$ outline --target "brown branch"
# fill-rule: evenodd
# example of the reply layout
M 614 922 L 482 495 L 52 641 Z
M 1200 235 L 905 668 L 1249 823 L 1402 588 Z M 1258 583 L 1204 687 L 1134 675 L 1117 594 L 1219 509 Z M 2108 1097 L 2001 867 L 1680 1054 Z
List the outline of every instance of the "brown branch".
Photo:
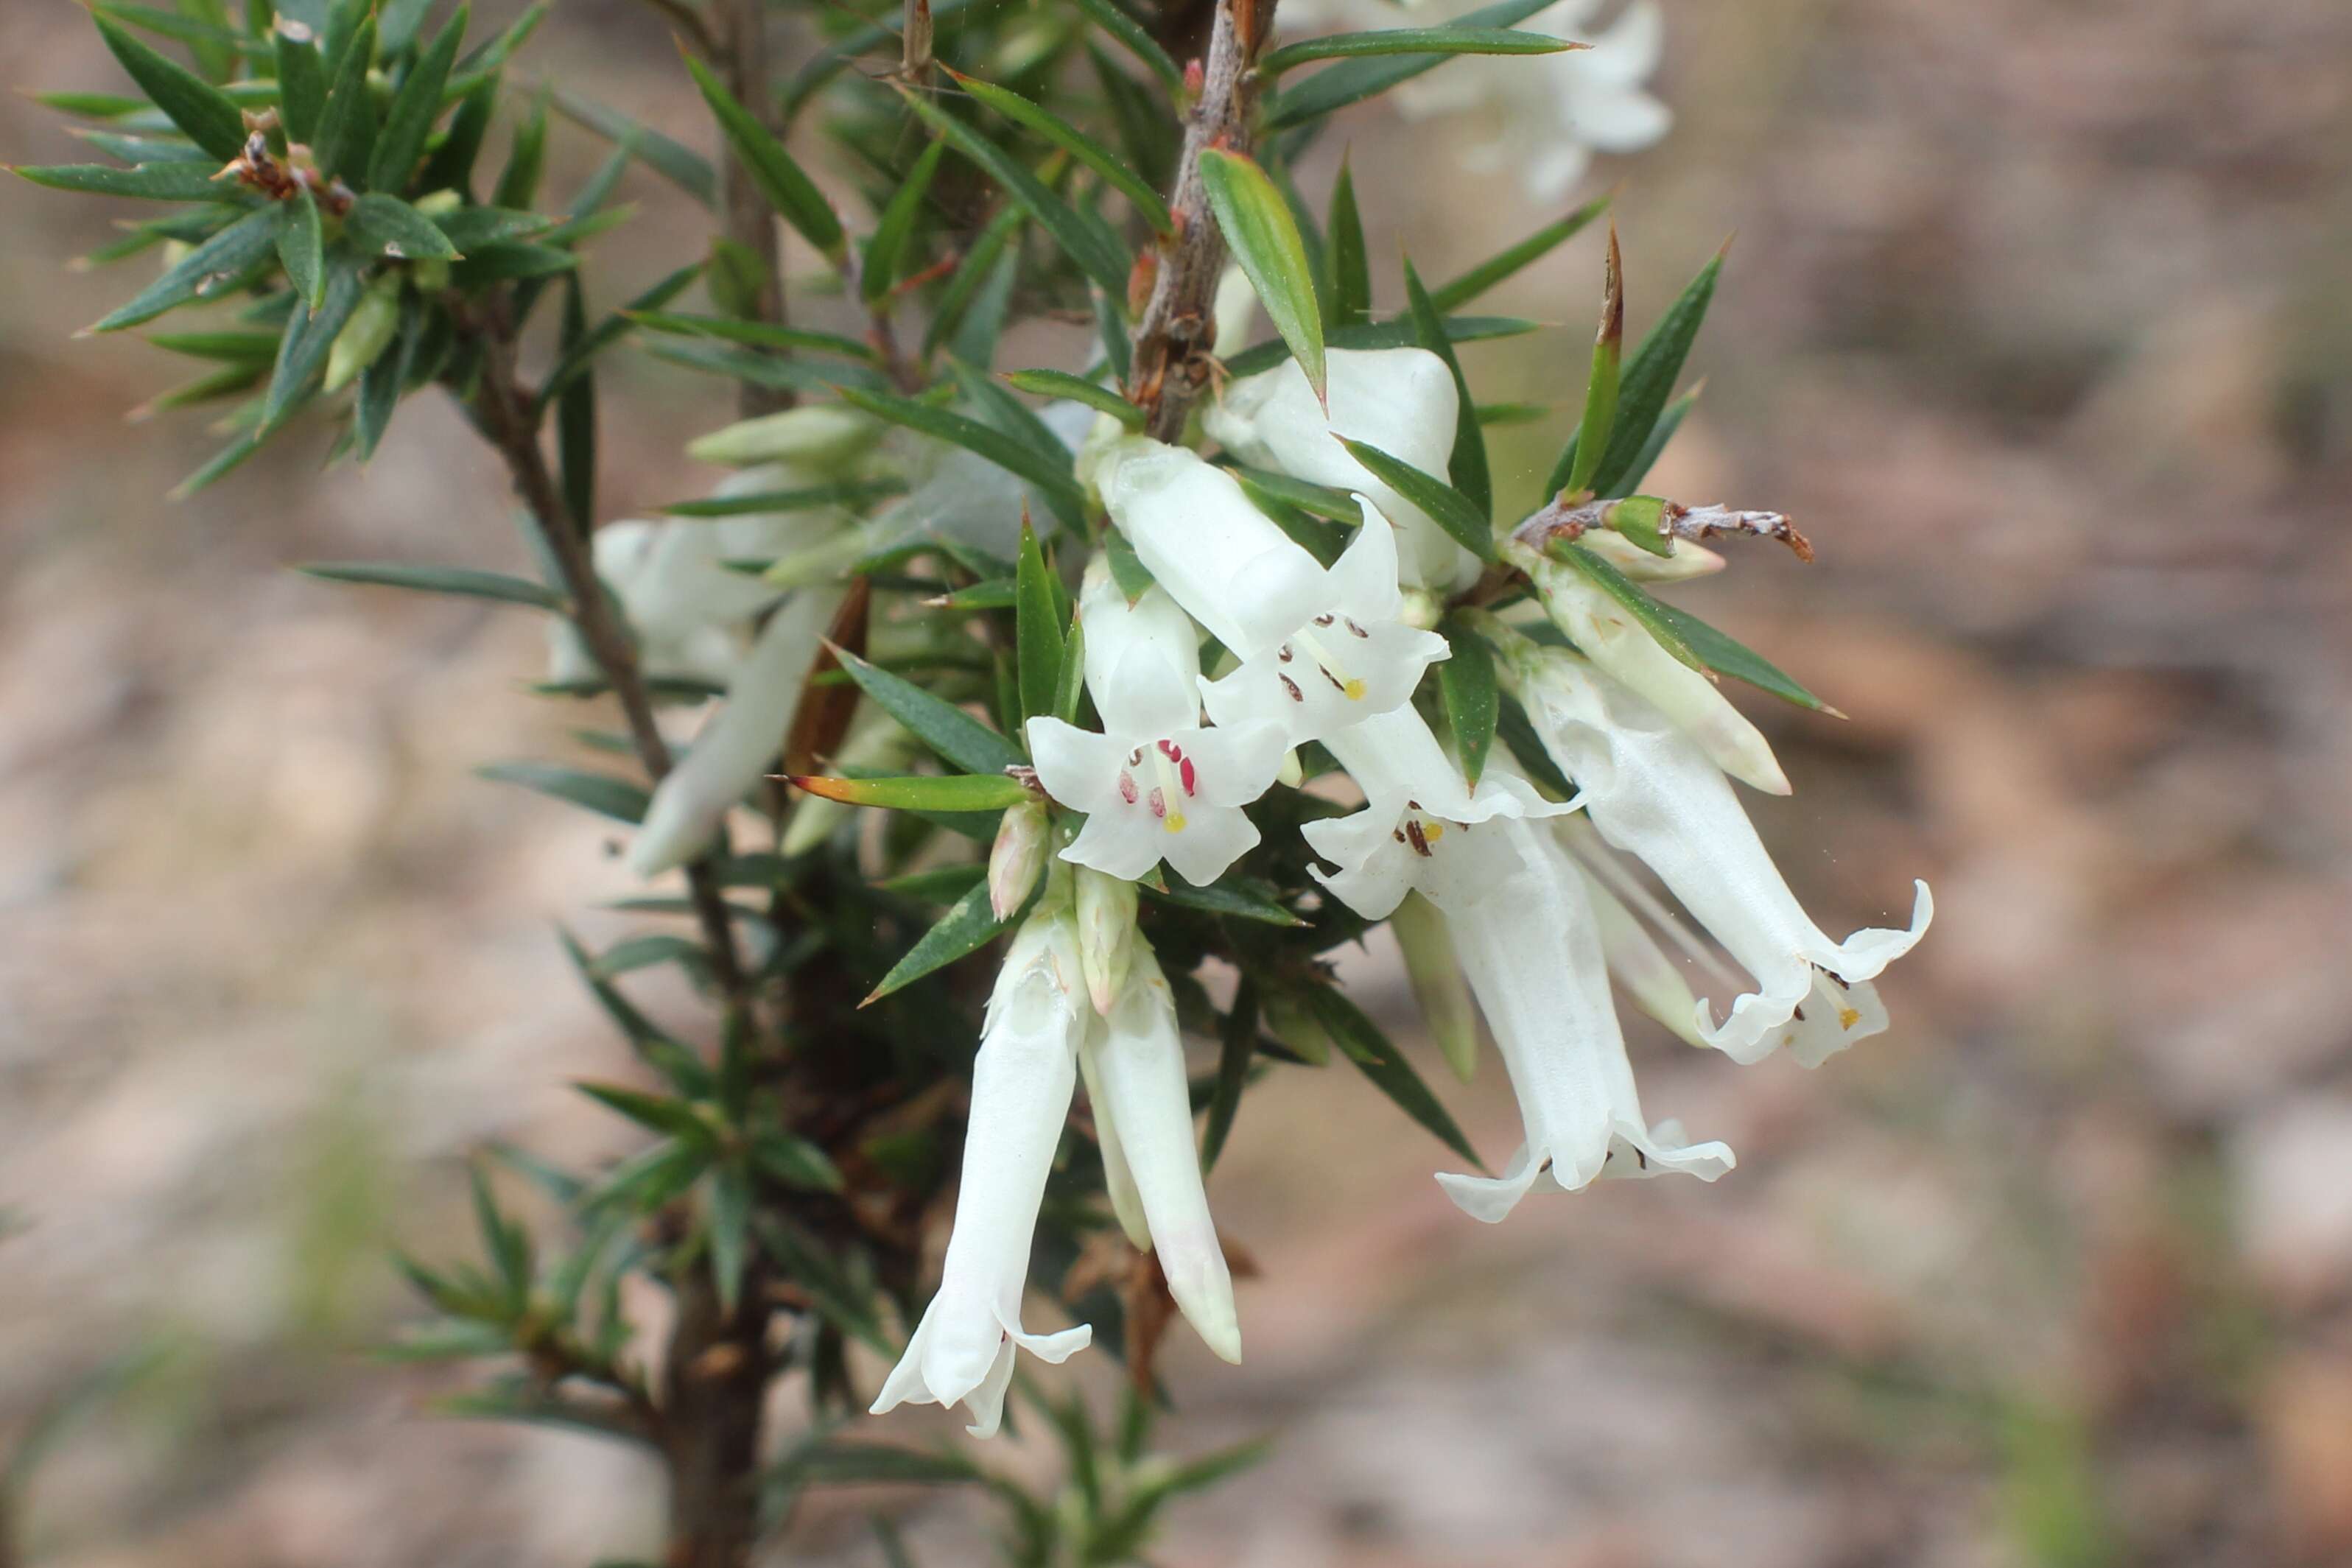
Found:
M 1205 62 L 1199 64 L 1200 89 L 1190 117 L 1171 207 L 1177 231 L 1154 253 L 1150 296 L 1134 329 L 1129 396 L 1150 413 L 1149 434 L 1163 441 L 1178 440 L 1192 404 L 1210 380 L 1211 309 L 1228 249 L 1211 213 L 1198 166 L 1201 152 L 1215 146 L 1247 153 L 1258 87 L 1254 60 L 1272 27 L 1276 0 L 1218 0 Z
M 708 1259 L 698 1254 L 676 1285 L 677 1319 L 665 1356 L 664 1448 L 669 1480 L 670 1538 L 664 1568 L 747 1568 L 759 1533 L 758 1486 L 765 1392 L 776 1367 L 767 1345 L 768 1292 L 757 1267 L 744 1280 L 740 1302 L 731 1314 L 720 1303 Z
M 720 166 L 721 206 L 726 237 L 749 250 L 760 263 L 757 319 L 780 325 L 786 319 L 786 302 L 781 264 L 781 241 L 775 216 L 738 154 L 722 145 Z M 772 131 L 779 130 L 769 73 L 764 0 L 716 0 L 711 47 L 705 50 L 720 70 L 736 99 Z M 743 416 L 753 417 L 791 406 L 795 395 L 788 390 L 764 386 L 747 381 L 739 386 L 739 406 Z
M 475 407 L 481 430 L 503 456 L 519 495 L 556 567 L 583 642 L 619 701 L 639 760 L 656 783 L 670 771 L 674 759 L 656 723 L 634 644 L 617 618 L 596 574 L 584 523 L 572 518 L 540 445 L 540 419 L 536 401 L 516 379 L 513 341 L 502 326 L 487 325 L 460 313 L 457 319 L 481 342 L 482 365 Z M 750 1015 L 750 987 L 736 945 L 731 915 L 720 894 L 711 862 L 706 856 L 686 866 L 690 894 L 729 1013 Z

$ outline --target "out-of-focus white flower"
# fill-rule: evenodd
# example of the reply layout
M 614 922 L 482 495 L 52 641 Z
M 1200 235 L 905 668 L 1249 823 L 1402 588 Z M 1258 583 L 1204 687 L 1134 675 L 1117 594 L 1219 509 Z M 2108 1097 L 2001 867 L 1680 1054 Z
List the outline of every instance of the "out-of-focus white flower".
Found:
M 1212 302 L 1212 354 L 1218 359 L 1229 358 L 1244 350 L 1257 309 L 1257 298 L 1255 287 L 1239 265 L 1229 265 L 1222 274 Z
M 1479 561 L 1423 512 L 1370 473 L 1334 437 L 1342 436 L 1366 444 L 1442 480 L 1447 477 L 1459 407 L 1458 391 L 1445 361 L 1424 349 L 1400 348 L 1370 350 L 1331 350 L 1327 352 L 1328 419 L 1296 360 L 1233 383 L 1203 416 L 1204 430 L 1244 463 L 1362 495 L 1393 525 L 1398 535 L 1399 576 L 1403 585 L 1445 591 L 1475 578 Z
M 1032 1334 L 1022 1326 L 1021 1309 L 1036 1219 L 1074 1091 L 1077 1051 L 1090 1015 L 1079 999 L 1076 935 L 1067 897 L 1050 892 L 1012 942 L 991 999 L 974 1069 L 971 1113 L 954 1221 L 939 1290 L 871 1408 L 877 1415 L 904 1403 L 967 1404 L 974 1437 L 991 1437 L 999 1427 L 1016 1345 L 1057 1364 L 1091 1342 L 1086 1324 L 1051 1334 Z
M 1251 504 L 1234 477 L 1187 450 L 1132 436 L 1101 450 L 1090 470 L 1109 511 L 1160 587 L 1240 661 L 1241 668 L 1204 689 L 1210 712 L 1221 727 L 1276 726 L 1291 744 L 1320 737 L 1406 702 L 1428 664 L 1448 654 L 1444 639 L 1404 623 L 1393 531 L 1365 501 L 1367 524 L 1328 571 Z
M 1669 555 L 1661 556 L 1643 548 L 1621 534 L 1599 529 L 1584 534 L 1579 544 L 1612 564 L 1626 576 L 1640 582 L 1678 582 L 1720 571 L 1727 564 L 1725 557 L 1713 549 L 1686 539 L 1671 539 Z
M 1050 716 L 1033 716 L 1026 728 L 1039 780 L 1055 800 L 1087 814 L 1086 825 L 1061 858 L 1129 881 L 1163 859 L 1189 882 L 1210 884 L 1261 837 L 1242 809 L 1270 787 L 1286 744 L 1282 731 L 1262 723 L 1205 728 L 1201 726 L 1197 632 L 1175 601 L 1156 586 L 1129 606 L 1102 561 L 1090 568 L 1080 599 L 1087 685 L 1104 726 L 1103 733 L 1086 732 Z
M 1738 1061 L 1757 1061 L 1782 1044 L 1802 1042 L 1801 1054 L 1818 1061 L 1855 1031 L 1877 1009 L 1874 995 L 1859 1007 L 1844 996 L 1824 997 L 1821 1004 L 1833 1020 L 1854 1015 L 1835 1035 L 1815 1038 L 1813 1018 L 1792 1037 L 1797 1010 L 1818 994 L 1817 969 L 1850 985 L 1872 979 L 1915 945 L 1932 919 L 1932 897 L 1921 881 L 1909 930 L 1867 928 L 1836 943 L 1806 915 L 1769 856 L 1721 770 L 1698 744 L 1648 701 L 1570 651 L 1523 644 L 1508 647 L 1503 666 L 1552 759 L 1576 782 L 1592 823 L 1608 843 L 1643 862 L 1755 980 L 1758 989 L 1738 998 L 1720 1027 L 1704 1001 L 1694 1018 L 1701 1038 Z
M 807 404 L 731 424 L 688 444 L 688 455 L 698 461 L 737 466 L 784 462 L 806 472 L 836 475 L 856 463 L 880 440 L 887 427 L 874 417 L 842 402 Z
M 1536 57 L 1466 57 L 1410 79 L 1395 90 L 1400 109 L 1411 118 L 1465 112 L 1486 115 L 1496 130 L 1491 141 L 1468 152 L 1464 162 L 1472 169 L 1517 169 L 1530 197 L 1547 202 L 1564 196 L 1586 172 L 1593 152 L 1628 153 L 1647 148 L 1662 139 L 1673 123 L 1671 110 L 1644 89 L 1661 59 L 1664 14 L 1655 0 L 1634 0 L 1608 26 L 1593 30 L 1604 8 L 1602 0 L 1563 0 L 1528 23 L 1528 28 L 1591 44 L 1591 48 Z M 1432 26 L 1460 18 L 1477 0 L 1429 0 L 1415 9 L 1413 26 Z M 1369 25 L 1394 26 L 1393 19 Z
M 644 877 L 686 863 L 709 844 L 725 815 L 767 771 L 796 715 L 800 697 L 820 651 L 823 638 L 845 596 L 840 589 L 808 589 L 793 597 L 769 619 L 749 654 L 734 671 L 724 704 L 698 734 L 685 758 L 657 785 L 629 854 L 630 867 Z
M 1618 601 L 1578 570 L 1513 539 L 1504 545 L 1505 557 L 1528 573 L 1549 616 L 1593 665 L 1656 708 L 1672 725 L 1689 737 L 1717 767 L 1764 792 L 1786 796 L 1791 789 L 1766 739 L 1707 677 L 1671 654 Z
M 1150 946 L 1138 937 L 1129 973 L 1110 1012 L 1094 1022 L 1083 1050 L 1091 1059 L 1088 1081 L 1099 1130 L 1107 1117 L 1113 1133 L 1103 1146 L 1118 1150 L 1162 1272 L 1176 1303 L 1213 1351 L 1229 1363 L 1241 1361 L 1241 1339 L 1230 1274 L 1209 1209 L 1193 1135 L 1193 1114 L 1172 995 Z

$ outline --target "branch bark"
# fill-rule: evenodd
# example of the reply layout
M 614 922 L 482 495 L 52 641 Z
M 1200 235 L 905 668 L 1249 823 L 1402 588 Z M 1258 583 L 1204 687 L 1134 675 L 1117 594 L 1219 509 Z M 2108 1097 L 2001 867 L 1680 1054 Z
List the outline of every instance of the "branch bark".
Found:
M 781 267 L 781 239 L 775 216 L 738 156 L 722 145 L 720 169 L 721 205 L 726 236 L 759 258 L 761 278 L 758 298 L 758 319 L 779 325 L 786 319 L 786 302 Z M 778 129 L 769 71 L 764 0 L 717 0 L 712 17 L 714 60 L 736 99 L 772 131 Z M 788 390 L 760 385 L 747 381 L 739 385 L 739 410 L 747 418 L 791 407 L 795 396 Z
M 594 570 L 585 523 L 572 518 L 540 444 L 540 421 L 533 400 L 516 380 L 512 339 L 498 327 L 474 323 L 484 352 L 476 410 L 482 429 L 506 462 L 512 482 L 557 568 L 583 639 L 621 705 L 639 761 L 656 783 L 669 772 L 674 759 L 657 726 L 633 643 L 618 621 Z M 751 1001 L 730 918 L 708 857 L 687 866 L 690 894 L 729 1012 L 748 1014 Z
M 1190 116 L 1171 206 L 1177 234 L 1159 247 L 1150 297 L 1134 329 L 1130 398 L 1150 413 L 1149 433 L 1160 441 L 1177 441 L 1193 403 L 1210 381 L 1211 309 L 1228 249 L 1213 216 L 1199 170 L 1200 152 L 1215 146 L 1248 153 L 1259 86 L 1254 62 L 1272 27 L 1276 0 L 1217 0 L 1206 58 L 1201 65 L 1201 87 Z

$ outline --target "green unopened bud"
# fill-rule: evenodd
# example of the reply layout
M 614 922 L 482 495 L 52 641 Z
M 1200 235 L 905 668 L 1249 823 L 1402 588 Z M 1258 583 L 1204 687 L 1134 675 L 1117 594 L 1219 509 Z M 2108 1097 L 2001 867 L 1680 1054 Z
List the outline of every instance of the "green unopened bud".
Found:
M 1009 920 L 1027 898 L 1043 873 L 1051 831 L 1045 803 L 1029 800 L 1008 808 L 1003 815 L 988 863 L 988 883 L 992 908 L 998 921 Z
M 1330 1036 L 1296 992 L 1271 991 L 1262 999 L 1262 1016 L 1267 1030 L 1305 1061 L 1314 1066 L 1327 1065 L 1333 1049 Z
M 1403 601 L 1399 619 L 1407 625 L 1421 631 L 1433 631 L 1444 615 L 1446 606 L 1442 597 L 1424 589 L 1405 589 L 1402 595 Z
M 441 257 L 425 257 L 410 263 L 410 273 L 419 292 L 425 294 L 436 294 L 447 289 L 451 281 L 450 261 Z
M 1137 934 L 1135 923 L 1139 896 L 1134 883 L 1079 865 L 1075 873 L 1075 896 L 1081 968 L 1097 1011 L 1108 1017 L 1131 967 Z
M 868 415 L 836 402 L 802 407 L 732 424 L 692 442 L 687 450 L 698 461 L 740 466 L 769 462 L 785 462 L 811 471 L 838 470 L 855 462 L 878 441 L 883 426 Z
M 1277 768 L 1276 781 L 1287 788 L 1297 788 L 1304 782 L 1304 767 L 1297 749 L 1294 747 L 1285 753 Z
M 453 189 L 443 189 L 422 195 L 411 204 L 415 210 L 429 218 L 437 218 L 450 214 L 461 207 L 463 201 L 461 193 Z
M 1409 893 L 1391 916 L 1391 923 L 1402 952 L 1409 979 L 1424 1020 L 1451 1069 L 1461 1082 L 1468 1083 L 1474 1076 L 1477 1054 L 1477 1030 L 1470 991 L 1442 914 L 1418 893 Z
M 387 273 L 365 291 L 331 348 L 323 389 L 330 395 L 350 384 L 380 358 L 396 338 L 399 329 L 401 280 L 397 274 Z

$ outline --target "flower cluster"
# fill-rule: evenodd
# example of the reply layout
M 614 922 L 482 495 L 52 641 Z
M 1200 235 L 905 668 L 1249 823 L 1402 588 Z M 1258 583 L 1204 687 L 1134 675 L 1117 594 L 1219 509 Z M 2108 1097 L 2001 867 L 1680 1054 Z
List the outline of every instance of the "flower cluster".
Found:
M 1423 349 L 1330 353 L 1327 413 L 1295 362 L 1230 385 L 1204 425 L 1228 455 L 1253 467 L 1349 493 L 1360 517 L 1353 537 L 1328 567 L 1261 509 L 1230 467 L 1104 422 L 1081 451 L 1081 471 L 1150 581 L 1131 594 L 1099 554 L 1078 591 L 1084 678 L 1098 727 L 1040 714 L 1025 726 L 1038 787 L 1083 826 L 1055 830 L 1038 805 L 1008 810 L 990 880 L 1000 918 L 1038 892 L 1006 956 L 978 1055 L 957 1218 L 940 1288 L 874 1409 L 911 1402 L 967 1403 L 976 1434 L 996 1428 L 1015 1345 L 1056 1362 L 1087 1343 L 1087 1328 L 1038 1336 L 1022 1327 L 1020 1301 L 1045 1185 L 1076 1081 L 1086 1081 L 1112 1206 L 1136 1246 L 1154 1249 L 1177 1305 L 1217 1354 L 1237 1360 L 1241 1343 L 1229 1273 L 1206 1203 L 1171 988 L 1136 925 L 1136 883 L 1163 863 L 1189 884 L 1211 885 L 1262 839 L 1247 810 L 1271 789 L 1302 779 L 1297 748 L 1317 742 L 1341 767 L 1363 805 L 1300 828 L 1323 889 L 1367 922 L 1396 917 L 1416 972 L 1459 972 L 1485 1017 L 1521 1106 L 1525 1139 L 1499 1176 L 1441 1174 L 1443 1187 L 1473 1218 L 1498 1221 L 1531 1189 L 1576 1191 L 1602 1176 L 1724 1175 L 1733 1151 L 1643 1113 L 1611 986 L 1687 1040 L 1746 1064 L 1784 1048 L 1809 1067 L 1886 1023 L 1871 981 L 1919 938 L 1931 912 L 1924 883 L 1912 926 L 1831 939 L 1799 906 L 1746 817 L 1730 779 L 1782 795 L 1790 789 L 1761 733 L 1589 576 L 1523 545 L 1512 556 L 1533 596 L 1514 609 L 1458 611 L 1438 635 L 1423 607 L 1479 580 L 1479 559 L 1333 438 L 1343 435 L 1442 473 L 1459 408 L 1452 371 Z M 1517 758 L 1501 743 L 1473 774 L 1414 704 L 1425 673 L 1473 636 L 1527 717 L 1540 755 Z M 1602 532 L 1601 554 L 1654 580 L 1720 566 L 1722 559 L 1688 542 L 1654 553 Z M 1714 956 L 1632 867 L 1644 867 L 1748 977 Z M 1700 997 L 1660 938 L 1689 951 L 1718 992 Z M 1554 799 L 1530 779 L 1536 771 L 1571 781 L 1572 796 Z

